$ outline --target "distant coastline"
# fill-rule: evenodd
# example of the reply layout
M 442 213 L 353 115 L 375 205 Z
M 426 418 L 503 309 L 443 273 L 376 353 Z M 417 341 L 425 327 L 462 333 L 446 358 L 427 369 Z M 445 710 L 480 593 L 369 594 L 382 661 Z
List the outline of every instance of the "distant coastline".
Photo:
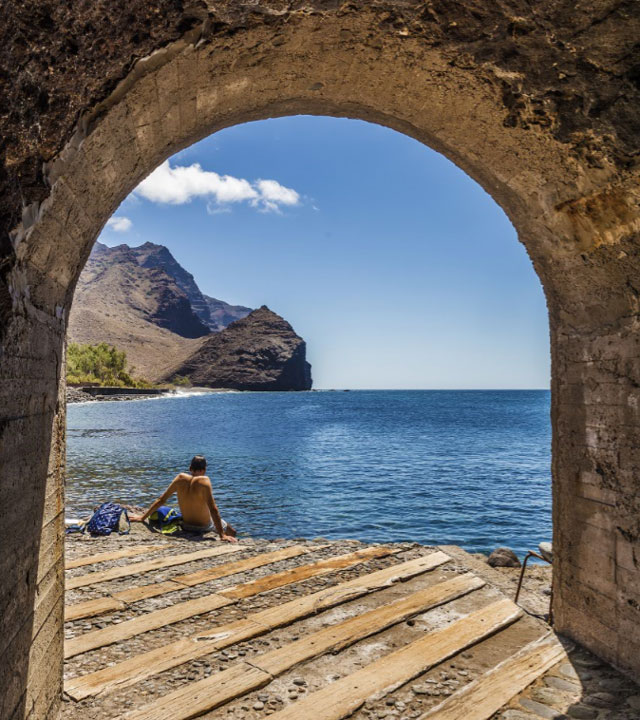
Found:
M 112 402 L 133 401 L 155 399 L 165 397 L 189 397 L 200 394 L 204 395 L 214 393 L 239 392 L 231 389 L 191 388 L 187 390 L 172 388 L 165 388 L 142 390 L 131 388 L 100 388 L 100 390 L 108 390 L 113 392 L 98 393 L 93 394 L 82 388 L 66 386 L 66 404 L 72 404 L 94 402 Z M 131 390 L 138 390 L 134 394 Z

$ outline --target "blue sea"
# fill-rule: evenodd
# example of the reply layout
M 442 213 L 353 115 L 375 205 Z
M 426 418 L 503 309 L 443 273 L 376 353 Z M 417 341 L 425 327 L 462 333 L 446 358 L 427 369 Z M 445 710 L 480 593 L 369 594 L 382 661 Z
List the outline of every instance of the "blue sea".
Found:
M 468 550 L 485 552 L 505 544 L 520 554 L 551 538 L 550 428 L 548 391 L 324 391 L 303 393 L 210 393 L 121 402 L 96 402 L 68 406 L 66 515 L 84 515 L 100 502 L 114 500 L 147 506 L 179 471 L 186 470 L 193 454 L 205 454 L 220 512 L 243 534 L 266 538 L 356 538 L 365 541 L 414 541 L 430 544 L 458 544 Z

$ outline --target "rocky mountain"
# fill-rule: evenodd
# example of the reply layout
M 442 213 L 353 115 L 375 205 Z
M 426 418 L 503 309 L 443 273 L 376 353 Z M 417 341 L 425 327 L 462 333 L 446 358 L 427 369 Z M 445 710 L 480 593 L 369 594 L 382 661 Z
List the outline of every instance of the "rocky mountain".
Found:
M 234 306 L 203 294 L 191 274 L 184 269 L 164 246 L 148 243 L 134 248 L 124 245 L 111 248 L 97 242 L 78 282 L 69 321 L 68 338 L 70 342 L 97 344 L 106 342 L 126 351 L 134 375 L 153 381 L 168 379 L 177 375 L 188 376 L 194 385 L 243 389 L 307 389 L 311 386 L 310 369 L 305 357 L 305 344 L 286 321 L 265 307 L 255 311 L 242 306 Z
M 209 327 L 210 317 L 208 305 L 203 295 L 197 285 L 192 274 L 186 271 L 175 259 L 169 250 L 164 246 L 147 242 L 140 246 L 130 248 L 130 252 L 134 256 L 141 267 L 161 269 L 174 279 L 176 284 L 184 293 L 190 302 L 193 312 L 198 316 L 202 323 Z
M 295 332 L 288 322 L 264 305 L 244 318 L 234 322 L 221 332 L 209 336 L 187 361 L 176 367 L 165 379 L 170 379 L 179 376 L 187 377 L 196 385 L 244 390 L 309 390 L 312 384 L 310 364 L 306 360 L 306 343 Z
M 234 306 L 203 294 L 197 285 L 193 276 L 178 263 L 168 249 L 164 246 L 147 242 L 140 246 L 130 249 L 140 265 L 147 268 L 160 268 L 173 278 L 177 285 L 186 295 L 194 312 L 205 325 L 213 332 L 221 331 L 232 322 L 248 315 L 252 309 L 244 306 Z
M 68 337 L 70 342 L 95 344 L 104 341 L 126 351 L 130 366 L 135 367 L 135 374 L 154 381 L 175 363 L 189 356 L 210 330 L 194 313 L 188 299 L 172 278 L 159 268 L 146 268 L 139 266 L 136 257 L 125 244 L 111 249 L 97 242 L 79 279 L 69 320 Z

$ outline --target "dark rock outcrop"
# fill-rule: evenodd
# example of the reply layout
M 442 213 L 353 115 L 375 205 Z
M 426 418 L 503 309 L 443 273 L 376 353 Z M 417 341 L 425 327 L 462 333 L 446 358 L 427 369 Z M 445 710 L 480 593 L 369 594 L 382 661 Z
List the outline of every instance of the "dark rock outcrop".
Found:
M 236 321 L 219 333 L 211 335 L 191 357 L 172 372 L 170 377 L 186 376 L 196 385 L 218 388 L 259 391 L 266 390 L 309 390 L 312 384 L 310 364 L 306 360 L 306 345 L 303 339 L 297 335 L 289 323 L 263 305 L 245 318 Z
M 515 553 L 509 547 L 499 547 L 490 554 L 486 562 L 492 567 L 520 567 L 521 565 L 520 561 Z

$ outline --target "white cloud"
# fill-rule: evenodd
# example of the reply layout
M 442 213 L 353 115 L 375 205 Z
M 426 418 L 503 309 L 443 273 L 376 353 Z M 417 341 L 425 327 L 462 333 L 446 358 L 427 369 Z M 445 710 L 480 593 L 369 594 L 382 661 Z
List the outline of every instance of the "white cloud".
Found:
M 259 180 L 253 183 L 248 180 L 205 170 L 197 163 L 187 166 L 171 166 L 169 161 L 165 161 L 135 189 L 135 193 L 153 202 L 167 204 L 185 204 L 198 197 L 208 198 L 207 210 L 212 214 L 231 204 L 245 202 L 263 211 L 280 211 L 281 206 L 293 206 L 299 204 L 300 196 L 295 190 L 286 187 L 274 180 Z
M 300 201 L 300 195 L 294 190 L 283 186 L 275 180 L 261 180 L 256 181 L 255 185 L 260 194 L 260 198 L 252 203 L 265 211 L 280 211 L 280 205 L 292 206 L 297 205 Z
M 113 216 L 107 221 L 106 226 L 116 232 L 126 232 L 130 230 L 132 226 L 132 222 L 129 218 L 122 216 Z

